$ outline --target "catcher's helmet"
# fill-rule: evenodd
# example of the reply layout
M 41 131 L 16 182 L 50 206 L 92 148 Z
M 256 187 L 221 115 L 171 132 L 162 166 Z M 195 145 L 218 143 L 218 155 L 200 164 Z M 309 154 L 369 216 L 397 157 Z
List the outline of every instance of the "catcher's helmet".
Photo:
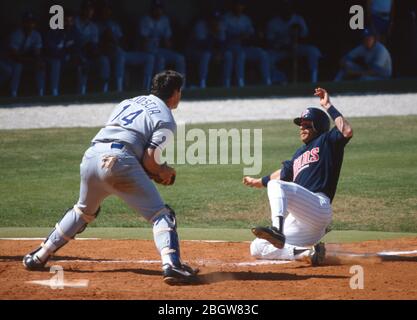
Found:
M 294 123 L 299 126 L 300 125 L 302 120 L 305 120 L 312 121 L 313 127 L 314 130 L 320 134 L 328 131 L 330 127 L 330 122 L 329 118 L 325 112 L 320 109 L 312 107 L 309 107 L 302 113 L 300 117 L 294 119 Z

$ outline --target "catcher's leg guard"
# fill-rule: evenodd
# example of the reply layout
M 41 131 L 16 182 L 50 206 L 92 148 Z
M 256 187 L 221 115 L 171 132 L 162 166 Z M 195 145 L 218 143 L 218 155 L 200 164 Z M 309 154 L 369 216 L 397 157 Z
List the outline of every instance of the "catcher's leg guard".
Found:
M 84 231 L 88 223 L 92 222 L 99 214 L 100 207 L 94 215 L 87 215 L 82 212 L 76 205 L 74 207 L 67 210 L 63 217 L 55 226 L 55 228 L 41 245 L 40 249 L 34 253 L 36 259 L 37 259 L 41 262 L 45 262 L 50 256 L 72 239 L 78 234 Z
M 153 219 L 153 231 L 155 244 L 159 251 L 161 255 L 163 265 L 168 264 L 176 266 L 180 266 L 181 264 L 179 242 L 178 235 L 176 230 L 177 226 L 175 217 L 175 213 L 167 204 L 166 207 L 158 216 Z

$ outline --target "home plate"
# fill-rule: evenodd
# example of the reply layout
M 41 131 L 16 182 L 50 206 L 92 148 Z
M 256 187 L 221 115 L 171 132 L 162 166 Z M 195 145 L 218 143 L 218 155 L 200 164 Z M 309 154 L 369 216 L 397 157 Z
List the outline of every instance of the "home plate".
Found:
M 70 281 L 64 280 L 58 281 L 55 279 L 49 279 L 47 280 L 41 280 L 27 281 L 26 283 L 36 284 L 38 285 L 51 287 L 49 288 L 54 289 L 64 289 L 65 287 L 70 288 L 84 288 L 88 287 L 89 281 L 90 280 L 80 280 Z

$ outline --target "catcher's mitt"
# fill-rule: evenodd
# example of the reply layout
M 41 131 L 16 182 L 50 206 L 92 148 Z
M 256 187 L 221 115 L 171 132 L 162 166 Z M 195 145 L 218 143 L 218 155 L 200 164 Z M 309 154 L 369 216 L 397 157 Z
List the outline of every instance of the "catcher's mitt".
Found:
M 146 173 L 147 173 L 149 178 L 156 182 L 156 183 L 161 184 L 168 186 L 174 184 L 176 175 L 175 171 L 174 170 L 170 177 L 168 183 L 164 183 L 164 179 L 162 178 L 160 174 L 156 173 L 152 173 L 148 171 L 145 168 Z M 168 166 L 165 164 L 161 166 L 165 169 Z
M 170 185 L 174 184 L 176 178 L 176 174 L 172 174 L 170 178 L 169 183 L 163 183 L 163 179 L 158 175 L 148 173 L 148 176 L 154 181 L 159 184 Z

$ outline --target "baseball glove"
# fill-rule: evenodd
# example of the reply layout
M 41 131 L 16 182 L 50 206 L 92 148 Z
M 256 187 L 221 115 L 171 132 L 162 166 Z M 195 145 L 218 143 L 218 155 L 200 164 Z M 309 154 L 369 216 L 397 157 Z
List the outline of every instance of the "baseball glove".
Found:
M 170 178 L 169 183 L 163 183 L 164 180 L 158 175 L 150 174 L 148 173 L 149 178 L 150 178 L 154 181 L 159 184 L 163 184 L 169 186 L 174 184 L 176 175 L 175 174 L 171 175 L 171 180 Z
M 147 172 L 148 175 L 150 179 L 152 179 L 156 183 L 166 185 L 173 185 L 175 181 L 176 177 L 176 174 L 172 174 L 168 183 L 163 183 L 164 180 L 160 177 L 160 175 L 149 173 L 151 172 Z

